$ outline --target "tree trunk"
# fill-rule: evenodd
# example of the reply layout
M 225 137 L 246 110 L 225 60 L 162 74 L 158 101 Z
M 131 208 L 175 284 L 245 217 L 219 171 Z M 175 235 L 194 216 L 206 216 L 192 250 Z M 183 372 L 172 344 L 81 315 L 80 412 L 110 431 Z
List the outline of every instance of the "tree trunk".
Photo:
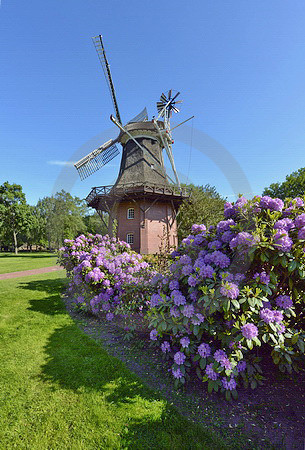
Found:
M 16 256 L 18 253 L 18 248 L 17 239 L 17 235 L 15 231 L 16 230 L 13 230 L 14 244 L 14 249 Z

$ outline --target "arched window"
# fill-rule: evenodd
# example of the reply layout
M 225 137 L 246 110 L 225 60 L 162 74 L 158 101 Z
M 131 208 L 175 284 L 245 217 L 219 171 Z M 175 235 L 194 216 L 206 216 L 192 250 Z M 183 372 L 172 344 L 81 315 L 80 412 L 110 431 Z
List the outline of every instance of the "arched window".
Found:
M 133 244 L 134 242 L 134 234 L 132 233 L 127 233 L 126 240 L 127 243 L 129 244 Z
M 134 219 L 135 215 L 135 212 L 134 208 L 128 208 L 127 213 L 127 219 Z

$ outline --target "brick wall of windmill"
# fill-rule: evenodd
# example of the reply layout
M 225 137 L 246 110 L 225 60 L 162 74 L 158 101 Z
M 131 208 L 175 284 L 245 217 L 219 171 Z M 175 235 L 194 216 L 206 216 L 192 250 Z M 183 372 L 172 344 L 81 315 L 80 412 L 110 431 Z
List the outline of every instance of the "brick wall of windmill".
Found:
M 159 201 L 155 202 L 141 200 L 136 202 L 130 201 L 125 201 L 120 203 L 117 210 L 118 228 L 118 237 L 126 242 L 128 234 L 133 234 L 134 243 L 131 245 L 132 249 L 143 254 L 149 254 L 159 252 L 162 237 L 168 236 L 170 245 L 176 248 L 177 244 L 177 229 L 176 220 L 173 220 L 174 211 L 170 202 Z M 128 209 L 134 208 L 134 219 L 128 219 Z

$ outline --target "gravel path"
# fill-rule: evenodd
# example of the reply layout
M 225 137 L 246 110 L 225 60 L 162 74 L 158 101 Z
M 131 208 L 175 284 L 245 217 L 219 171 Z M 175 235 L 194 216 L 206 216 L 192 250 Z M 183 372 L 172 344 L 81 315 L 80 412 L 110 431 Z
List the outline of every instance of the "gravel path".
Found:
M 63 270 L 63 268 L 59 266 L 52 266 L 50 267 L 45 267 L 41 268 L 15 272 L 0 274 L 0 280 L 2 280 L 14 278 L 27 276 L 39 274 L 52 272 L 54 271 Z

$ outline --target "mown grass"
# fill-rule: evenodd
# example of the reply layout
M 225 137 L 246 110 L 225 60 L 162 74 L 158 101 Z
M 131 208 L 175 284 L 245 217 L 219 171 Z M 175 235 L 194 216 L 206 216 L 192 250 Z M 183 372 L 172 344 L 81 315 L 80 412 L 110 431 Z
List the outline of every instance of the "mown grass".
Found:
M 33 269 L 52 266 L 56 265 L 57 256 L 53 254 L 45 252 L 22 252 L 17 255 L 10 253 L 0 253 L 0 274 L 20 271 Z
M 165 399 L 148 388 L 117 359 L 108 355 L 96 342 L 81 331 L 66 312 L 60 296 L 65 283 L 64 272 L 53 273 L 0 281 L 0 350 L 1 354 L 0 377 L 0 447 L 7 449 L 15 448 L 22 449 L 179 449 L 221 449 L 226 447 L 222 439 L 210 431 L 187 421 L 172 408 Z

